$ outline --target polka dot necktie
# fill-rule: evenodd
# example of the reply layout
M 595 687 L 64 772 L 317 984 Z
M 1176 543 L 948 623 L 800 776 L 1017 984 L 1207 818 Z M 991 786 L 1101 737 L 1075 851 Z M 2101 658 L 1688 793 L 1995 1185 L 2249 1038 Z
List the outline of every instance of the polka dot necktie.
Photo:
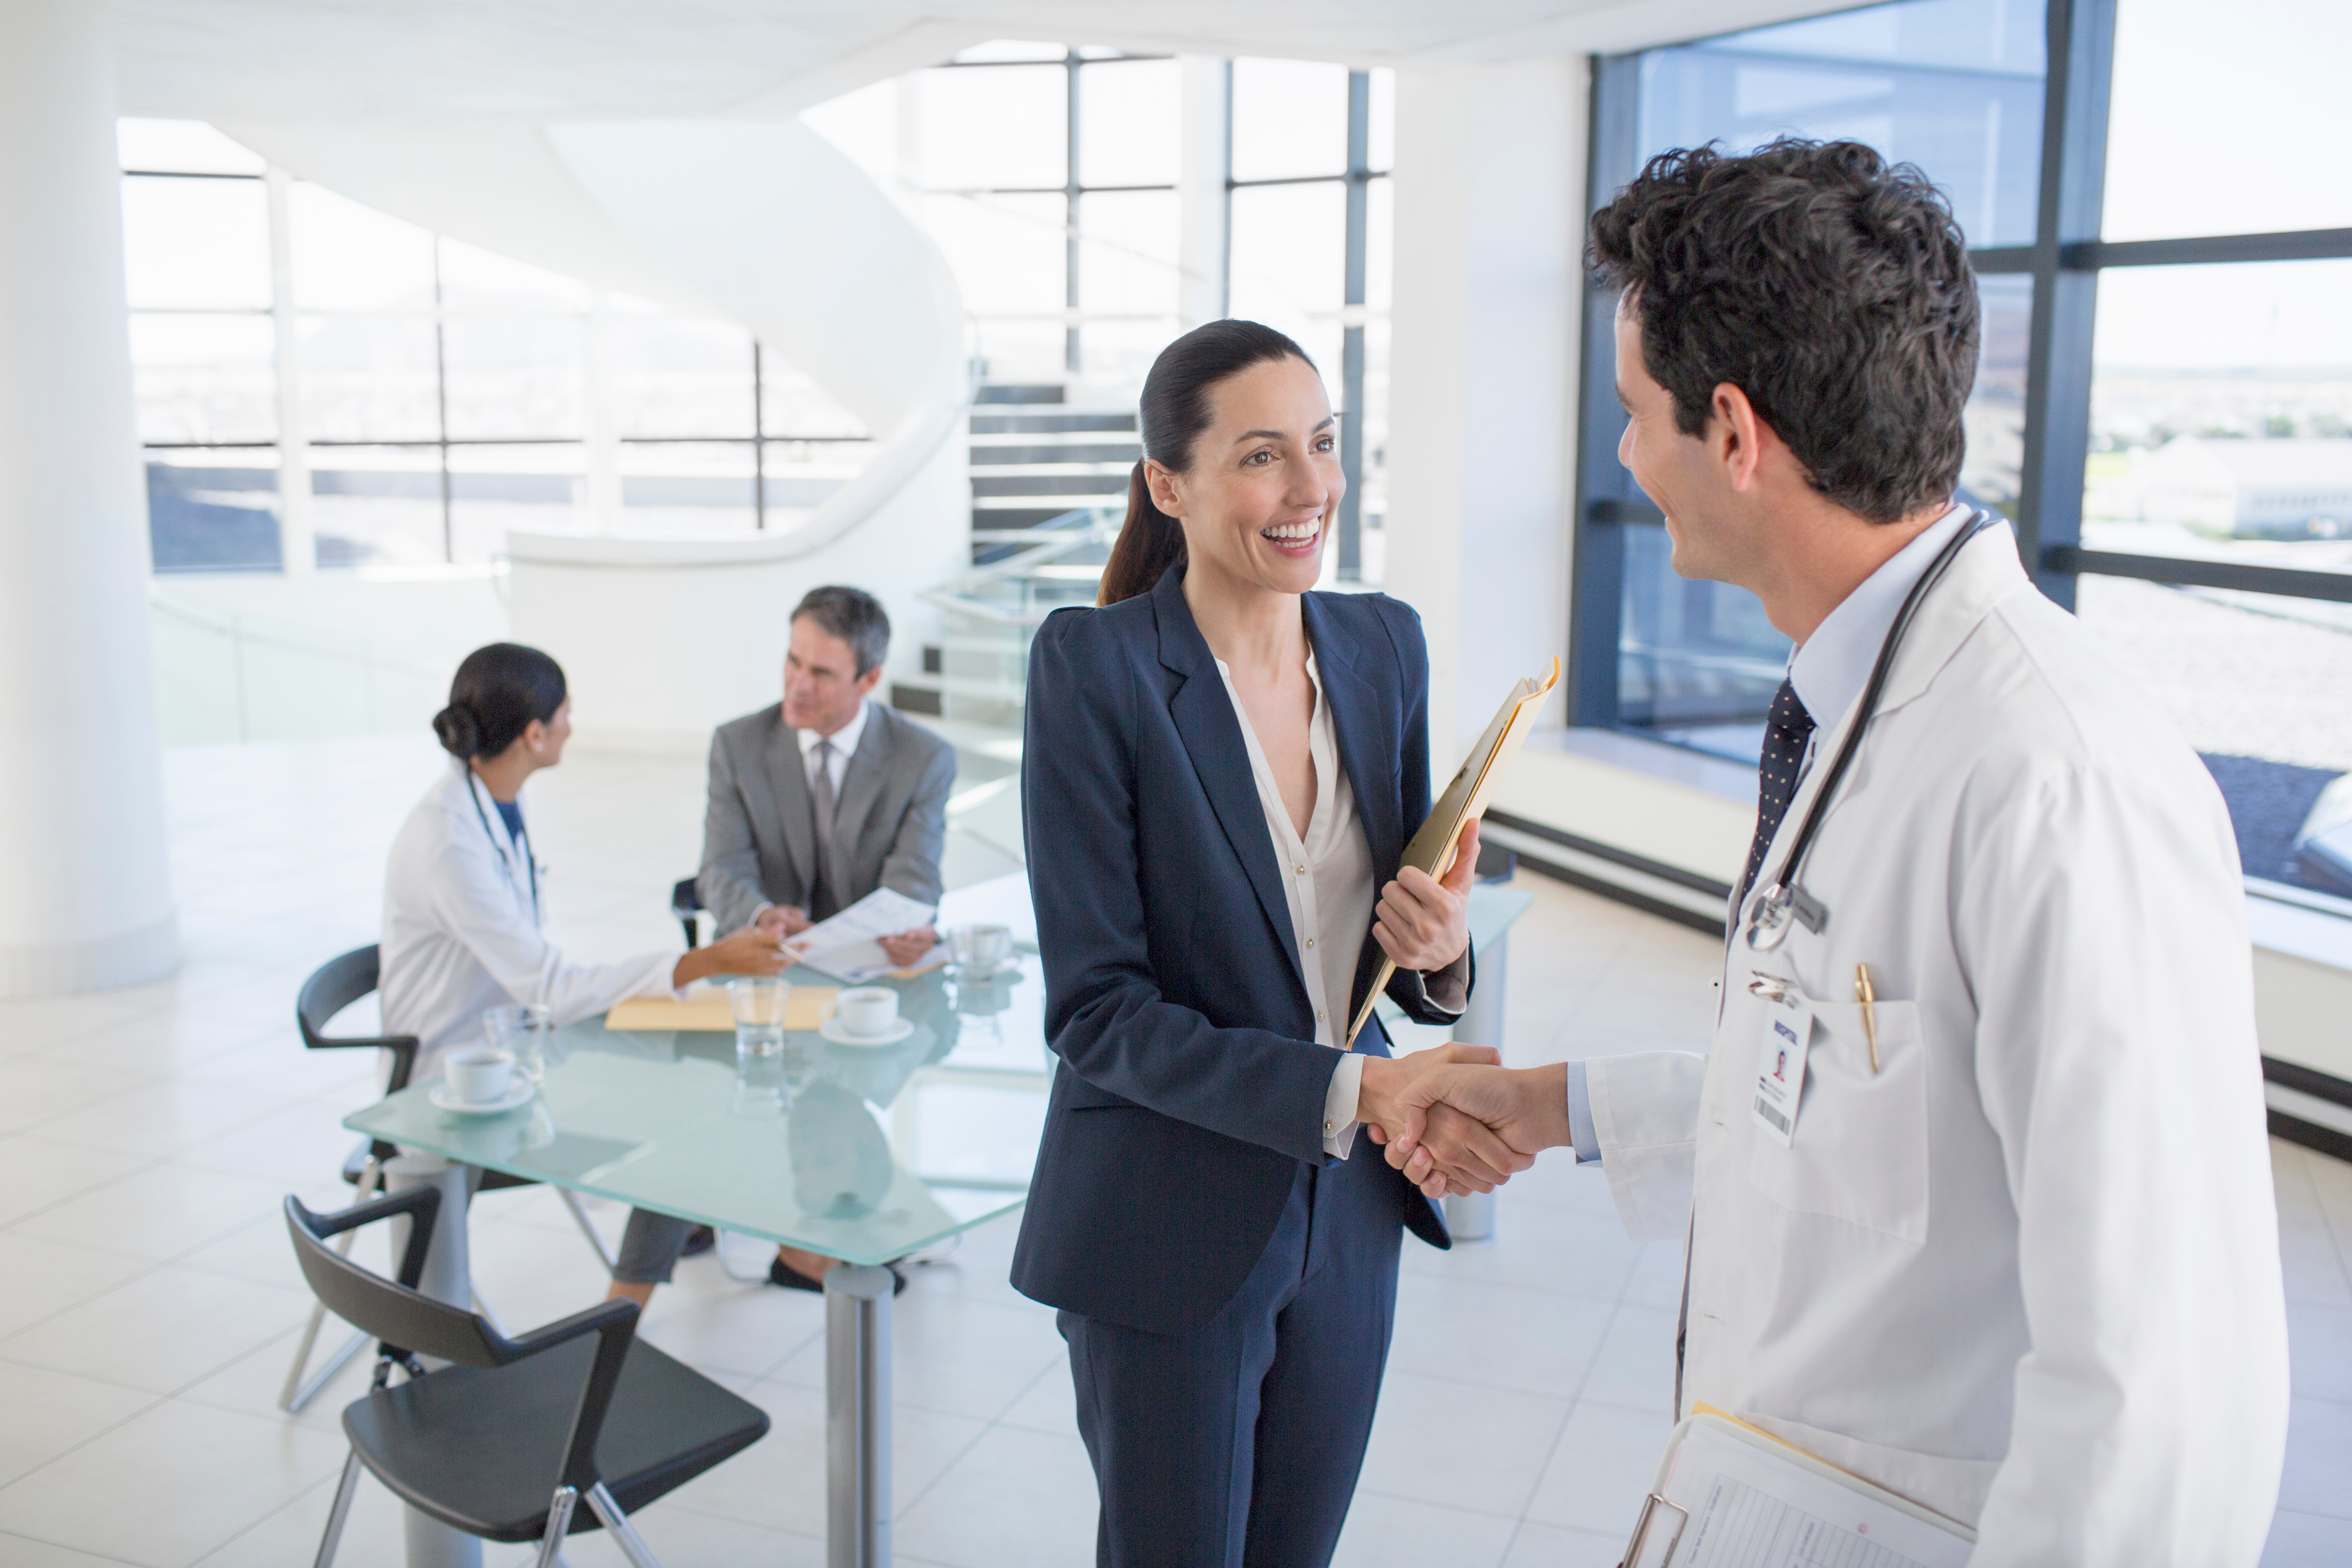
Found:
M 1797 789 L 1800 768 L 1815 723 L 1798 697 L 1790 682 L 1785 678 L 1776 692 L 1769 714 L 1759 763 L 1759 791 L 1758 822 L 1734 910 L 1742 907 L 1759 875 L 1767 852 Z

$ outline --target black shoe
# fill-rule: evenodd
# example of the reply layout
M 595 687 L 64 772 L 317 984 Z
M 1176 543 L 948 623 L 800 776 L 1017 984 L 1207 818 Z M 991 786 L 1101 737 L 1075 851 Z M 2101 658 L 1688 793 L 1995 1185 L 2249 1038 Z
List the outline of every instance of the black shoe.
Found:
M 680 1257 L 693 1257 L 708 1253 L 714 1249 L 717 1240 L 715 1229 L 710 1226 L 698 1225 L 691 1228 L 680 1252 Z
M 769 1270 L 770 1283 L 785 1288 L 822 1293 L 824 1288 L 822 1280 L 803 1274 L 778 1257 L 772 1260 Z M 904 1293 L 908 1286 L 908 1277 L 894 1264 L 887 1265 L 894 1279 L 893 1292 L 894 1297 Z

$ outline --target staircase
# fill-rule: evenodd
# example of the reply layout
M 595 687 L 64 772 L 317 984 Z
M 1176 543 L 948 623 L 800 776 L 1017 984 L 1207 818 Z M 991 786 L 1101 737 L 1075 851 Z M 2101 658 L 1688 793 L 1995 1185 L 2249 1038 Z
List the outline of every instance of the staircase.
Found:
M 1110 543 L 1124 518 L 1129 476 L 1141 453 L 1132 410 L 1074 410 L 1059 384 L 986 383 L 979 389 L 970 418 L 972 569 L 924 595 L 946 612 L 940 642 L 924 648 L 922 675 L 892 685 L 892 706 L 964 723 L 1016 729 L 1021 724 L 1029 642 L 1037 625 L 1056 607 L 1094 603 Z

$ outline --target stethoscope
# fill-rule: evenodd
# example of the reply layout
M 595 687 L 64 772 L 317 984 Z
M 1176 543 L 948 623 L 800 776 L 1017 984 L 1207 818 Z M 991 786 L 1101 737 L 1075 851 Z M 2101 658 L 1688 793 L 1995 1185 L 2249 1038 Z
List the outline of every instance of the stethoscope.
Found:
M 1855 716 L 1776 877 L 1754 903 L 1746 936 L 1750 949 L 1765 952 L 1779 947 L 1788 937 L 1791 918 L 1816 936 L 1824 929 L 1829 916 L 1828 907 L 1803 889 L 1800 877 L 1825 812 L 1873 718 L 1897 649 L 1921 602 L 1972 538 L 1997 521 L 1993 515 L 1979 509 L 1937 555 L 1906 597 L 1880 649 Z
M 469 763 L 463 763 L 470 800 L 484 831 L 499 859 L 503 873 L 513 885 L 512 864 L 508 846 L 491 825 L 481 806 L 479 780 Z M 536 861 L 531 852 L 526 825 L 519 846 L 528 873 L 530 893 L 535 925 L 541 919 Z

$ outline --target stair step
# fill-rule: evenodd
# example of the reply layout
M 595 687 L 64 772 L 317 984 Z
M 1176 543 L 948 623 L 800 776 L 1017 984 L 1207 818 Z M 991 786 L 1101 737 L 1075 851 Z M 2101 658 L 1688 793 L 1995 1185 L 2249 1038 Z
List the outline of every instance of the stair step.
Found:
M 980 404 L 1060 404 L 1066 402 L 1066 388 L 1055 383 L 984 383 L 975 391 L 974 402 Z
M 1022 476 L 974 475 L 971 480 L 974 497 L 1123 497 L 1129 486 L 1129 475 L 1123 471 L 1094 474 L 1036 474 Z
M 1139 443 L 1081 443 L 1023 444 L 973 444 L 969 460 L 973 466 L 991 465 L 1074 464 L 1108 464 L 1131 465 L 1142 456 Z
M 970 416 L 970 430 L 974 434 L 1084 433 L 1131 433 L 1137 430 L 1137 416 L 1131 413 L 974 413 Z

